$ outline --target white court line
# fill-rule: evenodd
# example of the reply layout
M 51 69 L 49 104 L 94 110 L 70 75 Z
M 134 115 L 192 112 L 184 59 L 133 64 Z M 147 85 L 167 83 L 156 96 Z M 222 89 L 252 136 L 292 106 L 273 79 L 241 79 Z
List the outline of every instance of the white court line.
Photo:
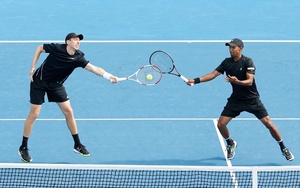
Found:
M 230 40 L 83 40 L 82 43 L 222 43 L 227 42 Z M 62 40 L 0 40 L 0 43 L 53 43 L 64 43 L 64 41 Z M 243 42 L 248 43 L 300 43 L 300 40 L 243 40 Z
M 226 148 L 223 137 L 222 136 L 219 131 L 217 126 L 218 120 L 219 119 L 213 119 L 213 121 L 216 131 L 221 147 L 228 167 L 232 167 L 232 165 L 231 160 L 227 159 L 227 153 Z M 232 180 L 233 183 L 235 188 L 238 188 L 238 182 L 236 178 L 235 173 L 232 171 L 230 171 L 230 173 Z
M 216 131 L 218 137 L 223 153 L 226 160 L 227 165 L 230 167 L 232 167 L 232 165 L 231 161 L 227 159 L 227 155 L 225 143 L 224 144 L 223 138 L 219 131 L 217 126 L 218 120 L 219 119 L 213 119 L 213 121 Z
M 219 118 L 75 118 L 75 120 L 80 121 L 213 121 Z M 37 121 L 65 121 L 65 118 L 38 118 Z M 300 118 L 271 118 L 272 120 L 287 121 L 300 121 Z M 234 121 L 258 121 L 258 119 L 256 118 L 235 118 L 231 120 Z M 24 118 L 0 118 L 0 121 L 23 121 L 26 119 Z

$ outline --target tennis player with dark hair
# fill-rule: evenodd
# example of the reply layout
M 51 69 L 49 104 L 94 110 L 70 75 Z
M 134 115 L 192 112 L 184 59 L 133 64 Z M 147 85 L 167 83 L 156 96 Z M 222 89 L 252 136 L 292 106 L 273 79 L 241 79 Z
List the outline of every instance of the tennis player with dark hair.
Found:
M 30 101 L 31 105 L 29 114 L 25 121 L 24 126 L 23 138 L 21 146 L 19 148 L 19 153 L 23 162 L 31 162 L 32 159 L 28 151 L 28 140 L 34 124 L 41 110 L 45 95 L 46 93 L 49 102 L 56 102 L 60 108 L 65 117 L 67 125 L 72 135 L 74 142 L 74 152 L 81 154 L 83 156 L 90 156 L 90 154 L 85 147 L 80 141 L 77 126 L 68 95 L 63 84 L 75 68 L 81 67 L 99 76 L 101 76 L 114 83 L 118 82 L 117 77 L 114 76 L 108 73 L 103 69 L 93 65 L 86 60 L 83 52 L 79 50 L 80 42 L 83 38 L 83 34 L 69 33 L 65 38 L 65 44 L 45 44 L 38 46 L 34 54 L 34 55 L 30 71 Z M 36 65 L 40 56 L 40 54 L 44 52 L 49 54 L 39 68 L 35 70 Z
M 211 72 L 203 76 L 188 80 L 188 85 L 196 84 L 209 81 L 226 72 L 226 81 L 230 83 L 232 87 L 232 93 L 230 97 L 219 118 L 217 126 L 221 134 L 227 143 L 227 158 L 232 159 L 235 154 L 235 150 L 237 146 L 237 142 L 232 139 L 227 128 L 227 124 L 234 118 L 238 116 L 241 112 L 245 111 L 254 114 L 265 126 L 269 131 L 272 136 L 278 143 L 280 147 L 282 153 L 288 161 L 292 161 L 294 158 L 294 156 L 284 144 L 281 136 L 278 129 L 271 120 L 266 109 L 260 99 L 259 93 L 257 89 L 254 77 L 256 69 L 253 62 L 251 58 L 247 57 L 242 54 L 242 51 L 244 47 L 243 41 L 237 38 L 234 38 L 229 42 L 224 45 L 229 46 L 229 50 L 231 57 L 225 58 L 217 68 Z

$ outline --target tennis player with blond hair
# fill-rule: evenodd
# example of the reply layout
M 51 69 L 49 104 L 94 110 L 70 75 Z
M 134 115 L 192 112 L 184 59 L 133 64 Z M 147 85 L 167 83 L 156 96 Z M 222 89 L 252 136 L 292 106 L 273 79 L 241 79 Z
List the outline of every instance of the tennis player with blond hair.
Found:
M 65 88 L 63 84 L 75 68 L 81 67 L 99 76 L 101 76 L 114 83 L 118 83 L 118 78 L 108 73 L 103 69 L 93 65 L 86 60 L 83 52 L 79 50 L 81 40 L 83 39 L 83 34 L 69 33 L 65 38 L 65 44 L 45 44 L 38 46 L 35 52 L 30 70 L 30 101 L 31 105 L 29 114 L 25 121 L 22 143 L 18 151 L 23 162 L 31 162 L 32 159 L 29 153 L 28 144 L 28 140 L 34 124 L 41 110 L 45 95 L 47 94 L 48 101 L 57 103 L 65 117 L 67 125 L 72 135 L 74 142 L 74 152 L 81 154 L 83 156 L 90 156 L 90 154 L 86 148 L 81 142 L 79 138 L 77 126 L 74 116 L 70 101 Z M 41 53 L 45 53 L 44 52 L 49 54 L 39 68 L 35 69 L 37 63 Z

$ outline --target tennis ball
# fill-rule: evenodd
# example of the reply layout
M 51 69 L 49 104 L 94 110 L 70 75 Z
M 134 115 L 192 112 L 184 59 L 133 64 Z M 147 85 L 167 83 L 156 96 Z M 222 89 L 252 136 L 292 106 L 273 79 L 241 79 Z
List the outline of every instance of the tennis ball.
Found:
M 153 79 L 153 78 L 151 74 L 147 74 L 146 78 L 148 79 L 146 80 L 150 80 L 149 81 Z

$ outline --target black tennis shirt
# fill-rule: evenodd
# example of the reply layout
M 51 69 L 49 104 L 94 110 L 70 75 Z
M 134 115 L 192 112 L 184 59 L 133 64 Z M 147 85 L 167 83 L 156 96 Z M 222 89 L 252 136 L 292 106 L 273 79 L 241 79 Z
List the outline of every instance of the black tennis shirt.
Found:
M 53 43 L 49 44 L 44 44 L 43 47 L 46 53 L 50 53 L 41 65 L 35 72 L 34 75 L 39 77 L 39 79 L 44 81 L 47 82 L 54 82 L 62 84 L 74 70 L 76 68 L 80 67 L 84 68 L 88 63 L 84 56 L 84 53 L 79 50 L 76 51 L 74 55 L 69 55 L 66 49 L 66 44 L 56 44 Z
M 237 62 L 235 62 L 233 58 L 227 58 L 222 61 L 222 62 L 215 70 L 223 74 L 226 72 L 226 75 L 234 76 L 238 78 L 236 79 L 242 80 L 246 80 L 246 73 L 255 74 L 256 69 L 252 60 L 252 59 L 242 55 L 241 59 Z M 232 88 L 232 93 L 230 97 L 231 98 L 237 100 L 244 100 L 257 98 L 259 97 L 259 93 L 256 86 L 255 79 L 253 79 L 253 82 L 251 86 L 244 86 L 232 83 L 231 82 Z

